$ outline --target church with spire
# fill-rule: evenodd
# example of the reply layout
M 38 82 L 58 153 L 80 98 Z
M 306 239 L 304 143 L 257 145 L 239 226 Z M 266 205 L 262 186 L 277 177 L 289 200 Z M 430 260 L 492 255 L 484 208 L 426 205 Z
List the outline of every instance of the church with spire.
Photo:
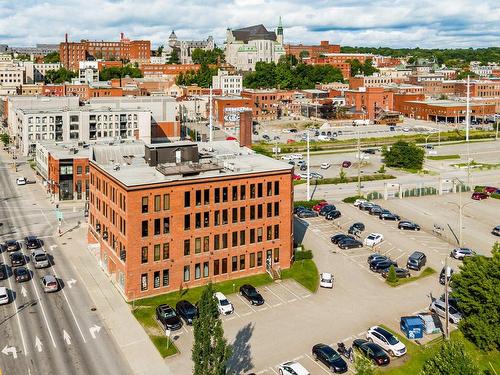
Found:
M 225 52 L 226 62 L 230 64 L 240 71 L 254 71 L 256 62 L 273 62 L 277 63 L 280 57 L 285 55 L 284 42 L 284 36 L 281 16 L 276 31 L 268 31 L 265 26 L 261 24 L 237 29 L 227 29 L 225 47 Z

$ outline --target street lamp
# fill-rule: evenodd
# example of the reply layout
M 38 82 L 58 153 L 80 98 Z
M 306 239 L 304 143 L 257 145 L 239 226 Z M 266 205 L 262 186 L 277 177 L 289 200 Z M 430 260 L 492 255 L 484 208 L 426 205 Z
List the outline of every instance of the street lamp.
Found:
M 451 204 L 457 206 L 459 210 L 459 247 L 462 247 L 462 236 L 463 216 L 463 210 L 466 206 L 477 202 L 474 201 L 465 203 L 464 205 L 462 202 L 462 187 L 460 187 L 459 196 L 459 202 L 458 204 L 454 202 L 448 202 L 446 203 Z M 458 181 L 461 185 L 465 185 L 464 184 L 461 180 L 457 178 L 453 178 L 453 181 Z

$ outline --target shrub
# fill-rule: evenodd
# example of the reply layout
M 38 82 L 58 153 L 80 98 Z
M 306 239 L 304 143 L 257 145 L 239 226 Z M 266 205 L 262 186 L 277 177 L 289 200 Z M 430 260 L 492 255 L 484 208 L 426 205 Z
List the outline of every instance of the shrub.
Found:
M 357 196 L 353 196 L 345 198 L 342 200 L 344 203 L 348 203 L 352 204 L 353 203 L 358 199 L 366 199 L 366 197 L 362 196 L 355 195 Z
M 294 207 L 298 207 L 301 206 L 305 207 L 309 209 L 312 209 L 312 207 L 320 203 L 323 200 L 312 200 L 308 201 L 295 201 L 294 203 Z
M 492 198 L 496 199 L 500 199 L 500 194 L 498 193 L 493 193 L 489 196 Z
M 385 174 L 386 171 L 385 164 L 382 164 L 377 172 L 381 174 Z
M 474 188 L 474 192 L 484 192 L 484 190 L 485 186 L 475 186 Z
M 387 279 L 386 279 L 388 283 L 394 283 L 398 281 L 394 265 L 391 265 L 389 269 L 388 276 L 387 274 Z
M 294 256 L 294 260 L 297 261 L 301 260 L 312 259 L 313 257 L 312 251 L 310 250 L 304 250 L 300 251 L 296 251 Z

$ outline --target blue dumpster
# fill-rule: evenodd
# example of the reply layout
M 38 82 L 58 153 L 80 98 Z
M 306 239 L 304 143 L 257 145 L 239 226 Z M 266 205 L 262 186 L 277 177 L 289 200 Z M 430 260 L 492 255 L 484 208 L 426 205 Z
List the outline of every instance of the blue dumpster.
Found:
M 420 317 L 416 316 L 409 316 L 407 317 L 401 317 L 400 322 L 400 329 L 405 335 L 408 339 L 418 339 L 422 338 L 424 333 L 425 327 L 424 321 Z

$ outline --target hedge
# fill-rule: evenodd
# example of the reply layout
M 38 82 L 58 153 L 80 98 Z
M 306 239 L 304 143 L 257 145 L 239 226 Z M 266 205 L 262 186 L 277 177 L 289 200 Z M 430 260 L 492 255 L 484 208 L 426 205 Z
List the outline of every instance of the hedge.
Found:
M 309 201 L 295 201 L 294 203 L 294 207 L 297 207 L 302 206 L 309 209 L 312 209 L 312 207 L 318 204 L 324 200 L 311 200 Z
M 296 251 L 294 256 L 294 260 L 297 261 L 309 259 L 313 259 L 313 255 L 311 250 L 303 250 L 301 251 Z
M 357 196 L 353 196 L 345 198 L 342 200 L 344 203 L 348 203 L 350 204 L 354 203 L 357 199 L 365 199 L 366 201 L 366 197 L 362 196 L 361 196 L 355 195 Z

